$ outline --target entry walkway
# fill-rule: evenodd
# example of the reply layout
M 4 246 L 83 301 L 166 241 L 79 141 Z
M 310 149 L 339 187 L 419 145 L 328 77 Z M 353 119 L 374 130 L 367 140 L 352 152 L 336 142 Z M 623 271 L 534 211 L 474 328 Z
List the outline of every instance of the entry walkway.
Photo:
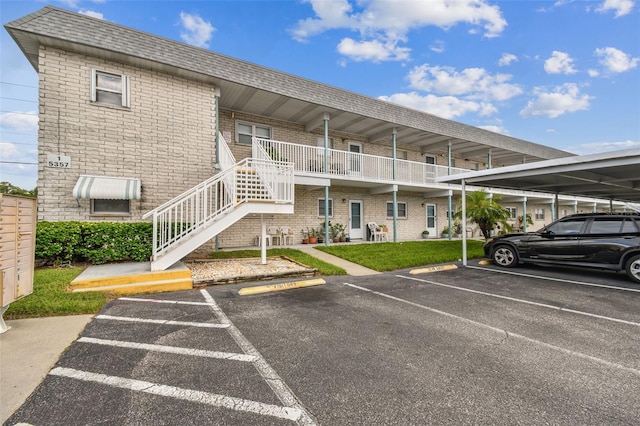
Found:
M 381 272 L 376 271 L 357 264 L 356 264 L 314 248 L 314 246 L 304 245 L 296 245 L 294 249 L 304 252 L 323 261 L 345 269 L 348 275 L 357 276 L 361 276 L 381 274 Z

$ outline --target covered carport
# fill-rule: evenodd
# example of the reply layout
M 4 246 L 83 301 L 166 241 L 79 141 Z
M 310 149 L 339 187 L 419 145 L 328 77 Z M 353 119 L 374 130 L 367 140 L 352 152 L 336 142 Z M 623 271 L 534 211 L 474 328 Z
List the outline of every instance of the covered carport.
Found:
M 437 178 L 437 182 L 446 183 L 459 183 L 462 188 L 462 214 L 466 218 L 466 185 L 470 184 L 487 188 L 499 188 L 529 191 L 547 192 L 555 198 L 556 218 L 559 204 L 558 195 L 567 195 L 608 200 L 611 208 L 614 201 L 627 202 L 632 209 L 635 203 L 640 203 L 640 148 L 604 153 L 569 157 L 467 173 Z M 463 265 L 467 266 L 467 250 L 466 221 L 462 221 L 463 255 Z

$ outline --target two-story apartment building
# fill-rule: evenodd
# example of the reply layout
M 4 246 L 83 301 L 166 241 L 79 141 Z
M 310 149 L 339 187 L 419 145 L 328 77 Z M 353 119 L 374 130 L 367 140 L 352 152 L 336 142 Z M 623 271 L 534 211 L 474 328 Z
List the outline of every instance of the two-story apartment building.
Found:
M 290 225 L 294 242 L 300 242 L 306 228 L 320 228 L 325 219 L 342 224 L 352 240 L 367 239 L 367 222 L 384 223 L 390 228 L 390 240 L 416 240 L 425 228 L 436 236 L 449 222 L 460 195 L 459 186 L 435 183 L 435 176 L 569 156 L 568 152 L 498 134 L 256 65 L 102 20 L 48 6 L 4 26 L 39 74 L 39 126 L 38 219 L 50 221 L 77 220 L 141 221 L 151 217 L 158 224 L 158 253 L 185 237 L 193 239 L 176 257 L 215 239 L 220 247 L 252 246 L 265 225 Z M 554 220 L 551 194 L 495 190 L 503 195 L 503 204 L 511 209 L 514 220 L 526 211 L 534 218 L 534 229 Z M 560 214 L 596 209 L 599 201 L 562 197 Z

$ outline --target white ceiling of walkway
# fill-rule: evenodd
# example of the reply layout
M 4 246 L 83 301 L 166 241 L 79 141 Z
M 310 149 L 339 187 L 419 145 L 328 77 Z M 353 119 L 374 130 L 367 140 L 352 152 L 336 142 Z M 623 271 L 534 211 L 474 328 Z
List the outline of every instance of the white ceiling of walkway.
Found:
M 640 148 L 599 154 L 570 157 L 467 173 L 437 178 L 437 182 L 448 183 L 466 183 L 485 187 L 514 189 L 597 198 L 635 203 L 640 203 Z

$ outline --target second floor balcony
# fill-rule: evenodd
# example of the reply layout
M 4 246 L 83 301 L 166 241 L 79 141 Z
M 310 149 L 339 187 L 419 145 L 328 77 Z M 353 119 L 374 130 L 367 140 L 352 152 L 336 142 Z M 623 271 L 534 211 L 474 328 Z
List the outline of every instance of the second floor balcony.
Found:
M 333 149 L 327 149 L 325 159 L 325 148 L 266 139 L 254 138 L 253 142 L 258 146 L 262 147 L 273 160 L 293 163 L 295 174 L 301 176 L 320 177 L 343 181 L 366 182 L 382 184 L 396 184 L 414 186 L 445 187 L 449 186 L 436 183 L 435 179 L 438 177 L 468 172 L 469 170 L 405 160 L 395 159 L 389 157 L 350 152 Z

